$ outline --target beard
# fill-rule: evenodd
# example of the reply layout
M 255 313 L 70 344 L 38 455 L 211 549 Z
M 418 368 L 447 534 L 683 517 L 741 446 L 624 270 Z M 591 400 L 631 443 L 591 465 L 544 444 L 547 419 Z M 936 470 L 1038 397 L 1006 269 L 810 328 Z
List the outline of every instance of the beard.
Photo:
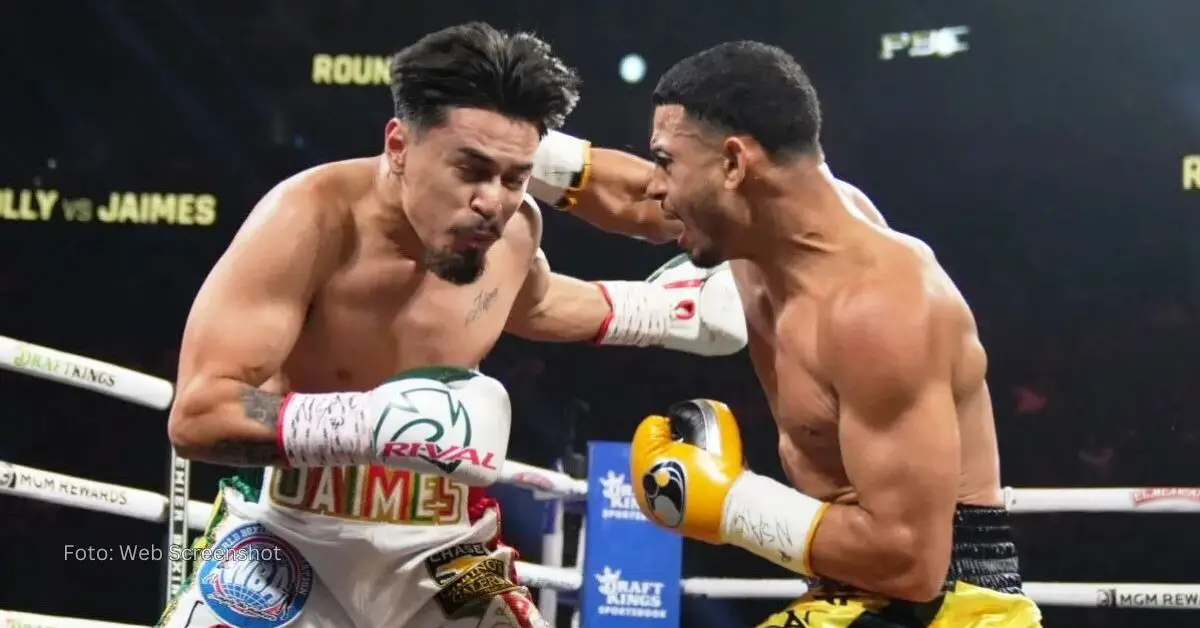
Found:
M 436 276 L 452 284 L 461 286 L 473 283 L 482 276 L 486 263 L 486 251 L 471 249 L 456 251 L 448 248 L 442 249 L 434 249 L 426 248 L 422 254 L 422 262 L 425 267 Z

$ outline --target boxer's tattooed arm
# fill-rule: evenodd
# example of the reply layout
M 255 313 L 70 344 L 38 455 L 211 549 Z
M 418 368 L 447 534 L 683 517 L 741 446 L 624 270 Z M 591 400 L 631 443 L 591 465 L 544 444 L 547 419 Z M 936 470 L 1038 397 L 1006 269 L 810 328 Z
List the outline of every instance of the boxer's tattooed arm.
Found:
M 269 429 L 270 439 L 265 441 L 223 439 L 213 444 L 212 453 L 226 464 L 236 466 L 268 466 L 280 464 L 282 461 L 275 435 L 280 407 L 284 396 L 246 387 L 238 394 L 245 417 Z
M 279 410 L 283 401 L 283 395 L 272 393 L 249 387 L 244 387 L 239 396 L 246 417 L 274 429 L 277 424 Z

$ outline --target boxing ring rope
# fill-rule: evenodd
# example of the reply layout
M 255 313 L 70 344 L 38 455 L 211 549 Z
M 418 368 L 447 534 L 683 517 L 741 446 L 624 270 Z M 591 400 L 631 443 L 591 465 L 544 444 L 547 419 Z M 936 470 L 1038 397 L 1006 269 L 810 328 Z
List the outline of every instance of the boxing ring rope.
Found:
M 173 473 L 172 487 L 175 499 L 150 491 L 100 482 L 0 461 L 0 493 L 152 522 L 177 521 L 199 531 L 207 524 L 213 504 L 183 499 L 174 491 L 178 476 Z M 0 368 L 89 390 L 158 409 L 168 408 L 174 391 L 169 382 L 120 367 L 0 336 Z M 1008 488 L 1003 489 L 1006 506 L 1014 513 L 1075 512 L 1176 513 L 1200 513 L 1200 487 L 1092 488 Z M 1025 582 L 1025 593 L 1040 605 L 1085 607 L 1200 609 L 1200 584 Z M 681 583 L 685 595 L 725 598 L 794 599 L 805 593 L 805 583 L 798 579 L 684 578 Z M 500 482 L 533 490 L 535 498 L 577 500 L 587 498 L 587 483 L 566 474 L 509 460 L 502 469 Z M 579 569 L 519 562 L 516 567 L 524 585 L 556 591 L 577 591 L 585 584 Z M 125 624 L 0 610 L 0 620 L 10 625 L 36 625 L 55 628 L 132 626 Z M 80 376 L 87 368 L 112 375 L 114 382 Z M 561 525 L 554 534 L 562 535 Z

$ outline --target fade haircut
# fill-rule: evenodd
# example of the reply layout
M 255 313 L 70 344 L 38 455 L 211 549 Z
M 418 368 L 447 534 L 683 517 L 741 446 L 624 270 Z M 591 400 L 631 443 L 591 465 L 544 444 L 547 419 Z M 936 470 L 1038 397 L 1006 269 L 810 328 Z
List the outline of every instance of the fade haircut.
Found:
M 391 84 L 395 116 L 410 123 L 419 131 L 442 124 L 450 109 L 461 107 L 484 109 L 535 125 L 543 137 L 548 130 L 560 127 L 578 102 L 580 81 L 575 71 L 554 55 L 547 43 L 529 33 L 506 34 L 480 21 L 445 28 L 427 35 L 394 55 L 391 65 Z
M 653 95 L 654 105 L 681 105 L 691 118 L 724 135 L 749 135 L 762 146 L 773 161 L 785 162 L 800 155 L 820 155 L 819 138 L 821 115 L 817 94 L 807 75 L 792 56 L 778 47 L 752 41 L 736 41 L 723 43 L 679 61 L 660 78 Z

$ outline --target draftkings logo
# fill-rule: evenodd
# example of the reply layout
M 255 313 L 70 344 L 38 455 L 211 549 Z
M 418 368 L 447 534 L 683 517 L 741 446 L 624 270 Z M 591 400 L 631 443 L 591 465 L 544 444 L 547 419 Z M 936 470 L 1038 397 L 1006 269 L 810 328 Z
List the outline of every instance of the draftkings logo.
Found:
M 645 519 L 637 505 L 632 485 L 627 480 L 625 474 L 609 470 L 600 480 L 602 487 L 602 495 L 608 502 L 602 513 L 602 519 L 619 519 L 645 521 Z
M 53 375 L 74 379 L 86 384 L 94 384 L 109 388 L 114 387 L 116 382 L 114 375 L 105 371 L 47 355 L 28 347 L 22 346 L 18 354 L 13 360 L 12 364 L 16 368 L 29 371 L 38 371 Z
M 623 580 L 621 570 L 614 570 L 605 565 L 602 571 L 594 576 L 599 594 L 603 597 L 603 602 L 597 607 L 600 615 L 662 619 L 667 617 L 667 611 L 663 607 L 662 589 L 665 583 L 648 580 Z

